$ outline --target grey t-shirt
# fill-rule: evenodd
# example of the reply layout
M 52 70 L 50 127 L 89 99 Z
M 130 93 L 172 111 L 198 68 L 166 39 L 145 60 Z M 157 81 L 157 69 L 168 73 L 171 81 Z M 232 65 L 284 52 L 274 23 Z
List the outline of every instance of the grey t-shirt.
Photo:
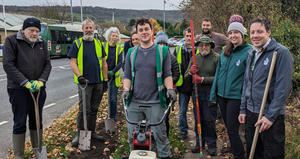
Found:
M 135 78 L 134 82 L 133 89 L 132 101 L 134 102 L 146 104 L 149 103 L 159 103 L 159 96 L 157 79 L 156 72 L 156 44 L 155 44 L 148 48 L 145 48 L 139 47 L 137 52 L 135 64 Z M 170 54 L 167 54 L 167 55 L 163 64 L 162 69 L 162 76 L 164 80 L 166 77 L 170 77 L 172 76 L 171 69 L 171 61 Z M 132 71 L 132 67 L 130 62 L 128 56 L 126 56 L 125 67 L 125 77 L 123 78 L 127 79 L 132 80 L 132 77 L 131 73 Z

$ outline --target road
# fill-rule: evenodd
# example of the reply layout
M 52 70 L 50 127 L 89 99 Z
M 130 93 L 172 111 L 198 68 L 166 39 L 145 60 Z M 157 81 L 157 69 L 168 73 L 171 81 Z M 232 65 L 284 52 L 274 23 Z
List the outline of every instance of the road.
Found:
M 58 58 L 54 59 L 51 59 L 52 69 L 49 79 L 46 85 L 47 98 L 44 106 L 43 113 L 43 120 L 44 128 L 52 124 L 54 120 L 59 119 L 66 112 L 71 109 L 78 100 L 78 96 L 77 87 L 73 80 L 73 75 L 72 71 L 70 67 L 70 60 L 67 58 Z M 11 108 L 11 104 L 9 103 L 9 99 L 6 86 L 7 85 L 6 74 L 3 69 L 2 61 L 0 64 L 0 111 L 0 158 L 6 158 L 8 154 L 7 150 L 12 147 L 12 140 L 13 120 L 13 116 Z M 29 131 L 26 132 L 26 138 L 29 139 Z

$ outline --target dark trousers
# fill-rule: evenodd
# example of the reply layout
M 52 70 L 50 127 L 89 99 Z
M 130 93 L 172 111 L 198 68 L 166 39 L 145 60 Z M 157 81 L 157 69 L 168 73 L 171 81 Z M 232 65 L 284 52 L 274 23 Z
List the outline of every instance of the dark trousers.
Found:
M 276 119 L 271 127 L 267 130 L 266 130 L 259 134 L 255 151 L 254 158 L 257 159 L 283 159 L 285 154 L 284 148 L 285 146 L 285 130 L 284 115 L 279 115 Z M 257 121 L 259 113 L 253 113 L 248 110 L 247 109 L 246 118 L 246 122 L 247 120 L 246 126 L 247 140 L 246 138 L 247 144 L 247 155 L 249 156 L 251 149 L 253 138 L 254 138 L 255 128 L 254 126 Z
M 232 152 L 234 156 L 243 156 L 245 152 L 239 133 L 239 130 L 240 124 L 238 120 L 239 112 L 240 110 L 241 100 L 235 99 L 221 98 L 223 97 L 218 96 L 218 99 L 219 105 L 224 122 L 227 129 L 227 132 L 230 140 Z
M 218 109 L 217 104 L 214 104 L 209 101 L 210 95 L 210 91 L 198 91 L 198 97 L 200 113 L 200 119 L 201 127 L 202 135 L 201 133 L 202 141 L 202 146 L 205 147 L 205 142 L 206 142 L 209 148 L 216 148 L 216 143 L 217 139 L 216 128 L 215 120 L 217 119 L 217 111 Z M 195 125 L 194 129 L 196 134 L 196 144 L 199 145 L 199 139 L 197 121 L 197 113 L 196 102 L 195 91 L 193 91 L 192 98 L 193 103 L 194 107 L 194 113 Z
M 27 116 L 28 114 L 29 120 L 29 129 L 32 130 L 36 130 L 35 108 L 33 99 L 28 89 L 7 89 L 9 97 L 9 100 L 12 106 L 13 118 L 14 122 L 13 129 L 13 134 L 22 134 L 26 132 L 26 126 Z M 40 126 L 42 129 L 42 112 L 44 104 L 46 98 L 46 94 L 45 87 L 43 87 L 39 90 L 41 91 L 39 98 L 38 104 L 39 106 Z M 38 93 L 36 92 L 34 93 L 33 93 L 36 99 Z
M 85 89 L 86 105 L 86 109 L 87 115 L 96 115 L 102 99 L 103 93 L 103 84 L 88 84 L 88 85 Z M 82 90 L 78 84 L 79 102 L 79 111 L 77 115 L 77 118 L 82 118 L 83 116 L 83 103 L 82 94 Z

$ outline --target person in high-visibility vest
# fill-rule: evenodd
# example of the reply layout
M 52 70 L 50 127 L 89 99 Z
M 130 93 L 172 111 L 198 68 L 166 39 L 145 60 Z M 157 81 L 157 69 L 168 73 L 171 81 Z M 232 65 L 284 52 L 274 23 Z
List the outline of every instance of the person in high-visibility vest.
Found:
M 189 102 L 192 95 L 193 88 L 193 84 L 185 81 L 184 76 L 184 74 L 188 67 L 189 62 L 192 57 L 192 43 L 191 36 L 192 38 L 190 26 L 183 31 L 185 42 L 182 46 L 177 46 L 175 50 L 174 49 L 174 54 L 176 57 L 179 64 L 180 77 L 177 83 L 176 84 L 176 88 L 179 93 L 179 105 L 180 109 L 179 116 L 179 124 L 180 132 L 177 138 L 181 140 L 187 138 L 188 130 L 187 118 L 186 114 Z
M 83 86 L 88 83 L 85 89 L 86 96 L 87 128 L 92 132 L 91 135 L 92 138 L 98 140 L 103 140 L 103 136 L 98 136 L 95 131 L 95 127 L 97 116 L 97 112 L 101 102 L 104 91 L 103 86 L 103 82 L 108 81 L 107 74 L 107 64 L 105 60 L 106 55 L 103 47 L 100 41 L 94 38 L 94 34 L 95 26 L 93 21 L 89 18 L 83 21 L 82 28 L 84 35 L 83 37 L 76 40 L 72 44 L 68 55 L 71 59 L 71 68 L 74 73 L 74 82 L 78 84 L 79 100 L 79 110 L 77 116 L 77 133 L 75 137 L 72 142 L 72 146 L 77 147 L 79 140 L 80 130 L 84 130 L 83 117 L 83 102 L 82 93 L 81 89 L 79 85 Z
M 120 39 L 120 33 L 117 27 L 111 27 L 106 31 L 105 36 L 107 42 L 104 42 L 103 45 L 107 54 L 105 57 L 108 67 L 108 77 L 110 81 L 110 92 L 110 118 L 113 118 L 115 121 L 115 125 L 116 127 L 116 122 L 117 104 L 117 100 L 118 90 L 120 83 L 120 73 L 119 71 L 122 66 L 123 56 L 123 49 L 121 46 L 117 45 L 117 41 L 118 43 Z

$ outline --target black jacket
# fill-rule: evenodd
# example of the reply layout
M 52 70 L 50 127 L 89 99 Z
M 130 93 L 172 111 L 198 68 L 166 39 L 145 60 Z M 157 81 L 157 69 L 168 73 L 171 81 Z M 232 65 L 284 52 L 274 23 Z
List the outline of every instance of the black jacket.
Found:
M 182 59 L 181 68 L 181 74 L 183 77 L 183 84 L 181 86 L 177 87 L 176 87 L 178 91 L 178 92 L 183 93 L 188 95 L 192 95 L 193 88 L 193 84 L 189 82 L 186 82 L 184 78 L 184 75 L 188 67 L 190 59 L 192 58 L 192 51 L 188 52 L 184 43 L 181 48 L 182 49 L 181 52 L 182 56 L 181 54 Z M 176 48 L 174 51 L 174 56 L 177 58 Z M 180 47 L 181 46 L 178 46 L 178 50 Z
M 29 81 L 34 80 L 38 80 L 46 83 L 50 74 L 52 66 L 51 67 L 50 57 L 47 48 L 47 44 L 44 40 L 40 38 L 32 45 L 25 41 L 20 30 L 17 34 L 14 34 L 7 37 L 3 49 L 3 67 L 7 75 L 7 88 L 12 89 L 27 89 L 23 86 Z

